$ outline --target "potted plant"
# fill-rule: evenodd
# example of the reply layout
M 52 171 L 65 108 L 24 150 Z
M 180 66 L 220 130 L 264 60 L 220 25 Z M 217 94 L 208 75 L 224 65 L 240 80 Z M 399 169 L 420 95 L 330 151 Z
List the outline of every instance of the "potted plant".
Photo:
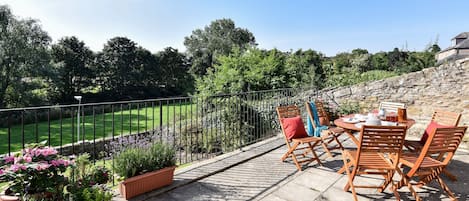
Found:
M 122 196 L 128 199 L 164 186 L 170 185 L 172 183 L 175 169 L 175 152 L 173 147 L 160 143 L 153 143 L 146 146 L 138 146 L 125 148 L 116 154 L 114 165 L 114 169 L 117 174 L 125 180 L 120 183 L 119 188 Z
M 4 194 L 21 197 L 24 200 L 63 200 L 63 189 L 68 183 L 68 179 L 64 175 L 64 173 L 69 166 L 73 164 L 73 161 L 71 161 L 58 155 L 58 153 L 54 148 L 45 146 L 45 142 L 29 145 L 19 153 L 13 156 L 6 156 L 0 157 L 0 182 L 8 182 L 8 187 Z

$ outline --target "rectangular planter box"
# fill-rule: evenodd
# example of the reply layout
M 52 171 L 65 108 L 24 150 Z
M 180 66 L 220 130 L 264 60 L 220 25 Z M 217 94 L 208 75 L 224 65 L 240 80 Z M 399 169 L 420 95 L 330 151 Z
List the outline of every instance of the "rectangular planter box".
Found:
M 171 184 L 173 180 L 174 172 L 176 166 L 172 166 L 174 167 L 169 167 L 159 170 L 147 173 L 137 176 L 129 178 L 120 183 L 120 186 L 119 186 L 121 194 L 125 199 L 129 199 L 138 195 L 166 186 Z

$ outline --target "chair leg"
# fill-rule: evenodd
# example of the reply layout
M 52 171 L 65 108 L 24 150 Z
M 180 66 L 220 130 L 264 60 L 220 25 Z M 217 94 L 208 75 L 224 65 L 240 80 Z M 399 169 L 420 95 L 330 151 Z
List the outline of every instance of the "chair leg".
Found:
M 384 179 L 385 179 L 383 183 L 381 188 L 377 191 L 381 193 L 387 188 L 387 187 L 391 182 L 392 184 L 392 180 L 394 173 L 394 171 L 387 171 L 387 173 Z
M 342 151 L 343 149 L 344 151 L 344 148 L 341 143 L 339 139 L 337 138 L 342 134 L 334 134 L 334 138 L 336 142 Z
M 355 188 L 353 184 L 353 180 L 356 173 L 356 169 L 357 169 L 355 166 L 352 173 L 350 173 L 349 166 L 347 166 L 345 165 L 348 164 L 346 160 L 345 156 L 343 156 L 344 166 L 346 166 L 345 168 L 345 172 L 347 173 L 348 178 L 348 182 L 344 188 L 344 191 L 348 191 L 350 187 L 352 189 L 352 193 L 353 195 L 354 201 L 358 201 L 358 198 L 356 194 Z
M 454 194 L 445 183 L 440 176 L 437 176 L 437 180 L 440 185 L 442 188 L 448 195 L 452 200 L 457 200 L 456 196 Z
M 302 169 L 300 165 L 294 152 L 294 150 L 298 147 L 299 143 L 297 142 L 295 143 L 294 143 L 292 147 L 290 149 L 288 153 L 290 153 L 294 162 L 296 166 L 299 171 L 302 171 Z
M 333 156 L 331 152 L 330 151 L 327 146 L 328 144 L 326 142 L 322 142 L 324 143 L 321 143 L 321 145 L 325 151 L 328 155 L 328 156 L 332 158 Z
M 317 161 L 319 165 L 323 166 L 323 165 L 318 156 L 314 150 L 313 146 L 314 147 L 321 141 L 316 141 L 318 142 L 315 142 L 312 146 L 309 142 L 308 145 L 311 151 L 314 158 L 314 160 L 316 160 Z
M 401 171 L 400 168 L 397 168 L 396 171 L 401 176 L 401 180 L 397 183 L 395 188 L 396 190 L 401 188 L 402 186 L 407 185 L 407 186 L 409 189 L 409 190 L 416 200 L 416 201 L 420 201 L 422 200 L 415 190 L 414 189 L 410 181 L 410 178 Z

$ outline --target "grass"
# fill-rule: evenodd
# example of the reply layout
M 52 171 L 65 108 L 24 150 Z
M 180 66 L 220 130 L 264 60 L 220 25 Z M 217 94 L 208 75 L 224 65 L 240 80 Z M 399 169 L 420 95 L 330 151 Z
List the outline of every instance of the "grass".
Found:
M 101 114 L 91 115 L 81 116 L 82 125 L 80 128 L 81 132 L 80 139 L 83 140 L 83 136 L 86 140 L 103 139 L 107 137 L 132 134 L 145 131 L 152 130 L 160 126 L 171 125 L 174 121 L 176 122 L 189 116 L 191 112 L 197 111 L 197 106 L 193 104 L 180 104 L 176 105 L 163 105 L 161 112 L 159 107 L 143 107 L 139 109 L 131 109 Z M 24 124 L 24 140 L 25 144 L 39 142 L 46 140 L 53 146 L 63 145 L 78 141 L 77 135 L 76 118 L 67 117 L 62 119 L 62 124 L 60 120 L 54 120 L 50 121 L 50 127 L 48 121 L 28 124 Z M 11 152 L 22 150 L 22 144 L 23 134 L 21 125 L 15 125 L 10 128 L 10 148 Z M 0 128 L 0 154 L 8 152 L 8 128 Z M 160 120 L 160 113 L 162 117 Z

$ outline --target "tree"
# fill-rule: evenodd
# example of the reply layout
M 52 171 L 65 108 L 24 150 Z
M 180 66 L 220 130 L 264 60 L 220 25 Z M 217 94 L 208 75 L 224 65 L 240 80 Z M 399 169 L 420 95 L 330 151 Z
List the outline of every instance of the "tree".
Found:
M 321 54 L 313 50 L 309 50 L 303 51 L 301 49 L 289 55 L 285 63 L 285 72 L 288 76 L 288 82 L 290 87 L 298 87 L 311 85 L 316 88 L 322 88 L 325 78 L 325 74 L 322 65 L 323 60 L 324 56 Z
M 18 19 L 13 15 L 7 6 L 0 6 L 0 91 L 0 108 L 4 108 L 8 101 L 6 101 L 12 93 L 15 94 L 22 94 L 21 88 L 16 88 L 24 83 L 27 84 L 35 80 L 34 78 L 44 71 L 49 61 L 49 55 L 47 49 L 51 39 L 35 20 L 29 19 Z
M 52 45 L 52 59 L 55 64 L 56 76 L 54 76 L 53 81 L 59 94 L 58 97 L 60 101 L 69 101 L 73 100 L 73 94 L 81 94 L 81 90 L 91 84 L 92 73 L 90 66 L 93 60 L 93 53 L 89 48 L 85 46 L 85 43 L 74 36 L 70 37 L 65 37 L 59 40 L 57 44 Z
M 161 69 L 162 76 L 163 74 L 165 79 L 161 79 L 161 85 L 165 86 L 165 91 L 167 95 L 179 95 L 194 91 L 193 90 L 194 81 L 192 77 L 189 73 L 190 66 L 187 61 L 186 57 L 176 49 L 168 47 L 162 51 L 157 54 L 158 63 Z
M 196 76 L 201 76 L 207 73 L 207 68 L 213 67 L 214 62 L 214 58 L 224 55 L 228 55 L 235 46 L 243 50 L 255 44 L 255 39 L 252 33 L 246 29 L 236 27 L 234 22 L 230 19 L 220 19 L 214 21 L 203 29 L 195 29 L 189 37 L 185 37 L 184 44 L 186 47 L 188 55 L 190 56 L 192 65 L 190 71 Z
M 345 68 L 349 68 L 351 67 L 350 54 L 345 52 L 344 53 L 340 53 L 336 55 L 333 59 L 333 62 L 334 74 L 341 74 Z
M 389 61 L 388 56 L 386 52 L 378 52 L 371 56 L 371 66 L 372 70 L 387 70 L 389 65 Z
M 285 54 L 282 52 L 275 49 L 268 51 L 263 51 L 256 48 L 250 48 L 246 51 L 242 51 L 238 48 L 235 48 L 232 54 L 225 56 L 221 56 L 216 60 L 220 61 L 214 67 L 209 69 L 206 75 L 201 78 L 198 78 L 196 83 L 198 91 L 203 95 L 210 95 L 230 93 L 237 93 L 249 91 L 272 89 L 286 87 L 288 86 L 287 76 L 285 72 Z
M 120 97 L 128 97 L 134 92 L 130 90 L 136 83 L 135 77 L 139 70 L 139 66 L 137 63 L 137 47 L 136 43 L 127 38 L 123 37 L 114 37 L 107 42 L 104 47 L 100 56 L 100 62 L 102 63 L 100 72 L 104 83 L 105 90 L 109 90 Z

